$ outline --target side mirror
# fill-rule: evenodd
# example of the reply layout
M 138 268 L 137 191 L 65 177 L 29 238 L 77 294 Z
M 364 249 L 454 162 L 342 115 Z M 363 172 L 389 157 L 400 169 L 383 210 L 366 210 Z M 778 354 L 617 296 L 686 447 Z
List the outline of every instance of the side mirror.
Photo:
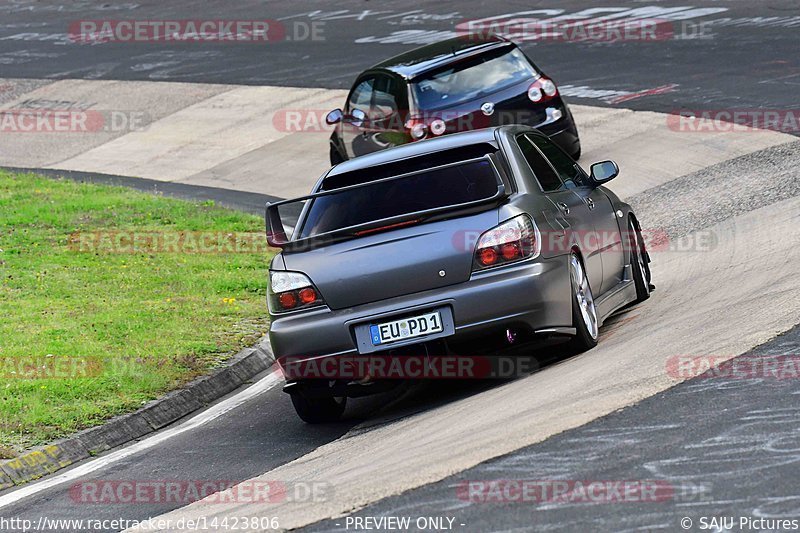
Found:
M 590 168 L 591 172 L 591 178 L 594 183 L 599 185 L 607 182 L 619 175 L 619 166 L 613 161 L 609 160 L 592 164 Z
M 325 120 L 328 125 L 333 125 L 338 123 L 342 120 L 344 115 L 341 109 L 338 108 L 333 110 L 328 113 Z
M 360 127 L 364 124 L 362 123 L 368 119 L 366 113 L 359 109 L 353 109 L 351 113 L 349 118 L 349 122 L 356 127 Z

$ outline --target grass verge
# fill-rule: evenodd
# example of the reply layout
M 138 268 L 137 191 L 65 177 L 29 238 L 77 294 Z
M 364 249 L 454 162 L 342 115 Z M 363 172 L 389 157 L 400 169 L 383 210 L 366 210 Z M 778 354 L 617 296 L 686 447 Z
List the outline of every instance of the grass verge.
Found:
M 213 202 L 194 203 L 135 192 L 124 188 L 85 184 L 0 171 L 0 454 L 6 456 L 98 424 L 115 415 L 131 411 L 219 365 L 266 332 L 268 320 L 265 305 L 267 270 L 270 254 L 265 245 L 262 218 L 214 206 Z

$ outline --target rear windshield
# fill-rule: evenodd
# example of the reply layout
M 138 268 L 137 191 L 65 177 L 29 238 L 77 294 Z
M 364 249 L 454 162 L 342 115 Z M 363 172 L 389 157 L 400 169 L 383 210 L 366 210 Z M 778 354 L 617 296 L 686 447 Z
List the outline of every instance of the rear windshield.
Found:
M 421 172 L 408 176 L 367 185 L 314 199 L 303 223 L 294 238 L 300 239 L 406 214 L 492 198 L 497 192 L 498 179 L 493 166 L 488 160 L 479 160 Z
M 532 78 L 537 74 L 523 53 L 517 47 L 510 50 L 505 49 L 491 54 L 485 54 L 453 64 L 444 69 L 437 70 L 416 81 L 412 85 L 418 107 L 422 110 L 434 110 L 448 108 L 495 92 Z

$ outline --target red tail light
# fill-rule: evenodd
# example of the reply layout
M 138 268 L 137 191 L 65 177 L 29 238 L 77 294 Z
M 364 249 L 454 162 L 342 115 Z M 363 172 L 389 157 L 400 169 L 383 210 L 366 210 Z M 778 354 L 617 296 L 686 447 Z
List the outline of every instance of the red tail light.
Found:
M 489 266 L 493 265 L 497 262 L 499 257 L 498 254 L 494 248 L 485 248 L 478 251 L 478 261 L 484 266 Z
M 303 304 L 311 304 L 317 300 L 317 295 L 314 289 L 309 287 L 307 288 L 301 289 L 298 293 L 300 300 Z
M 270 287 L 268 300 L 271 312 L 276 313 L 291 311 L 322 305 L 324 301 L 308 277 L 304 274 L 298 272 L 270 271 Z
M 278 300 L 281 305 L 284 309 L 291 309 L 297 306 L 297 299 L 293 292 L 287 292 L 279 295 Z
M 528 89 L 528 96 L 531 101 L 535 103 L 543 103 L 559 95 L 556 84 L 548 78 L 542 76 L 534 81 Z
M 505 244 L 501 246 L 501 252 L 503 259 L 508 260 L 513 260 L 521 256 L 519 245 L 516 243 L 512 243 L 510 244 Z
M 529 215 L 520 215 L 505 222 L 481 235 L 476 245 L 473 271 L 506 264 L 538 256 L 541 248 L 539 232 Z

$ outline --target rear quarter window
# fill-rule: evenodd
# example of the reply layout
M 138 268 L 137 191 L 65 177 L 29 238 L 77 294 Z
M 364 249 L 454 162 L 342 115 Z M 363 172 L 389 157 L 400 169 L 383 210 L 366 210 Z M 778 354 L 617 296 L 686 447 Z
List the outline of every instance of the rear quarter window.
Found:
M 519 147 L 526 161 L 532 170 L 535 177 L 544 192 L 549 192 L 558 190 L 562 187 L 563 183 L 558 175 L 547 160 L 543 156 L 529 138 L 525 135 L 519 135 L 516 139 Z

